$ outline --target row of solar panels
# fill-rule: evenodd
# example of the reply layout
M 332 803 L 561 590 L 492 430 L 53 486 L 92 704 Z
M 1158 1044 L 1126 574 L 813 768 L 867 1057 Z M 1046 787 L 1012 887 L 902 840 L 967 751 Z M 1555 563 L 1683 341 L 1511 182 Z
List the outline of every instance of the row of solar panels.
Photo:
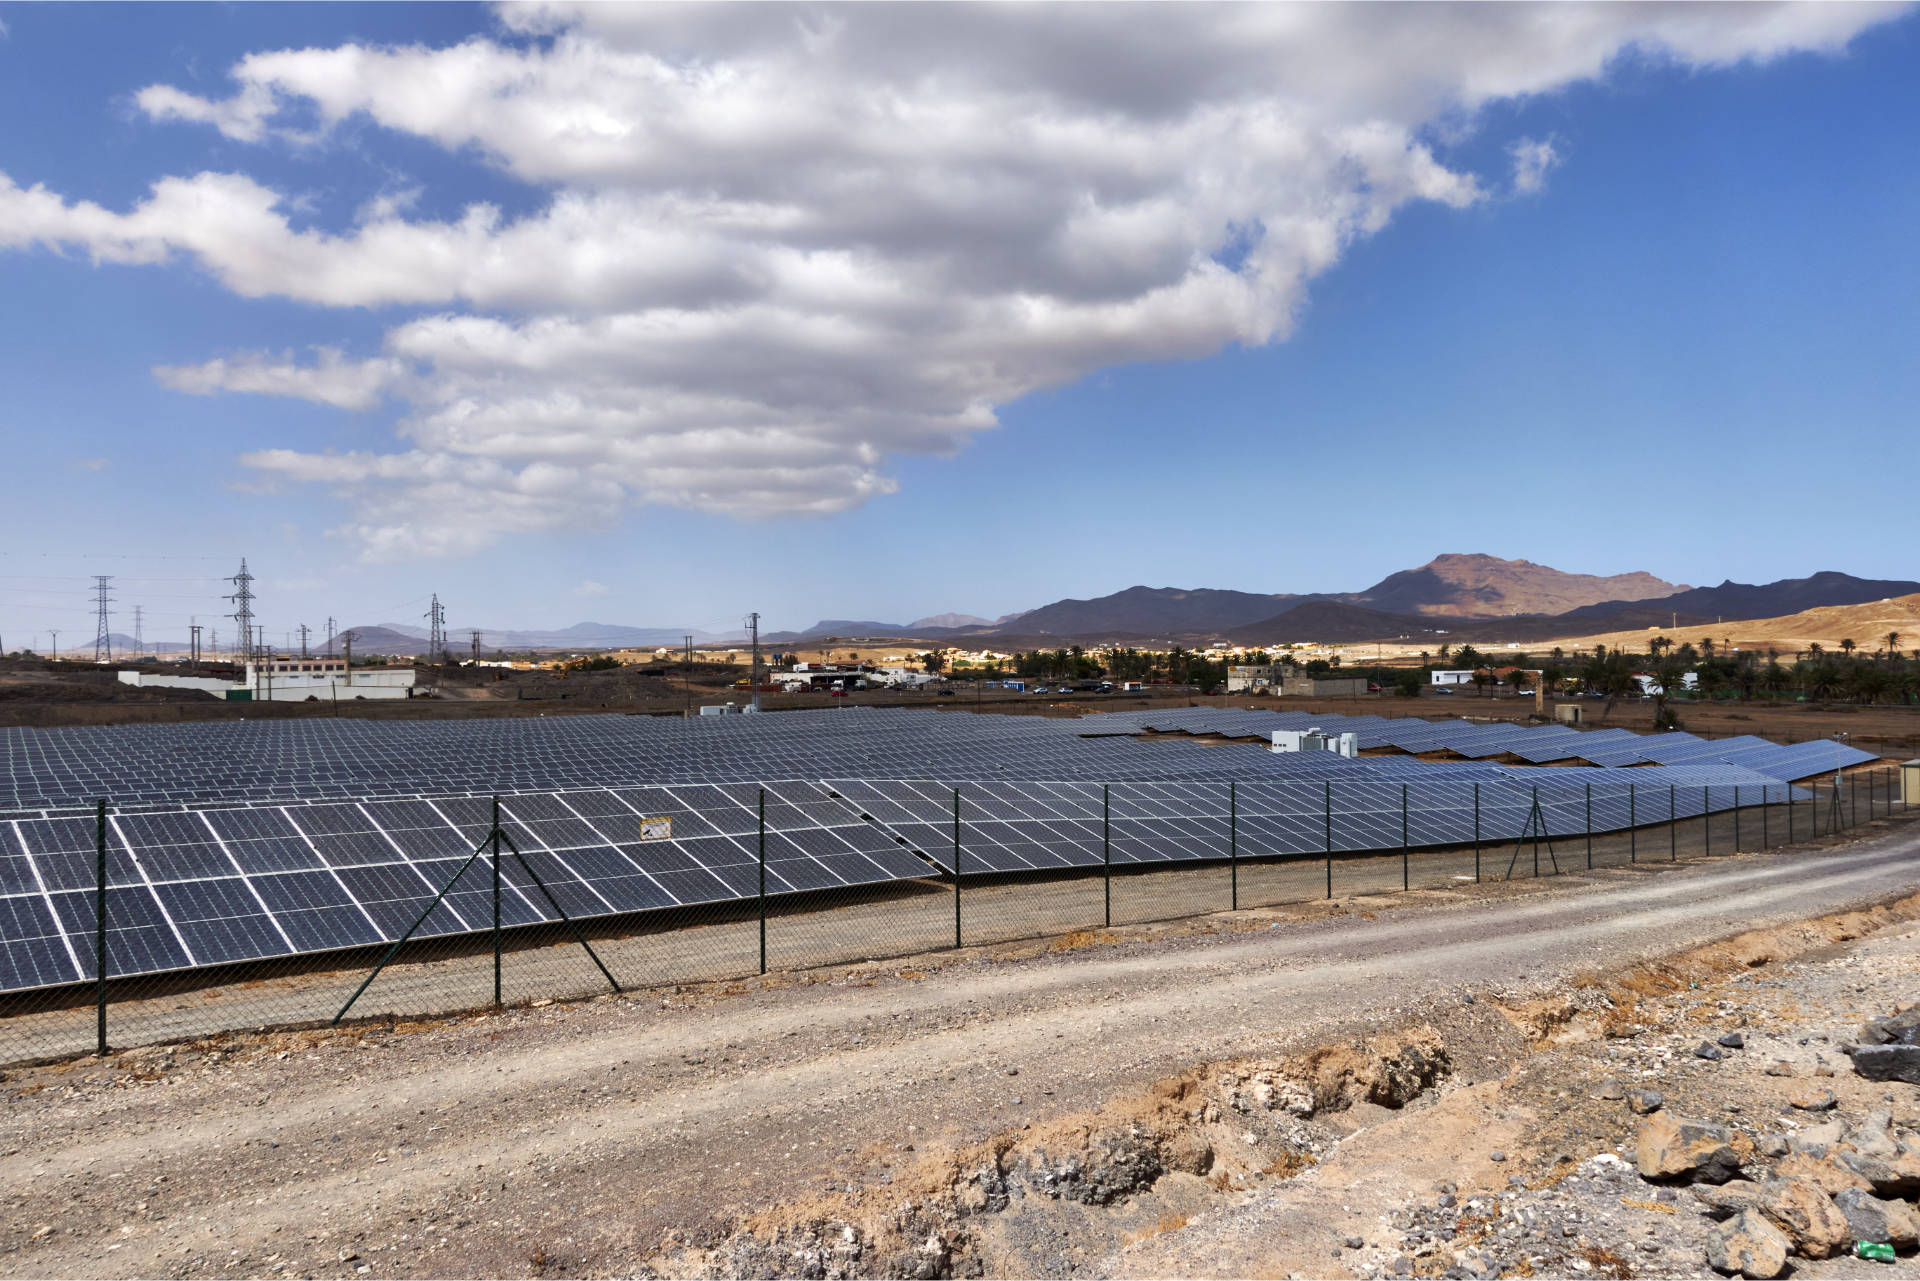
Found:
M 1801 795 L 1755 774 L 1729 786 L 1682 768 L 1626 783 L 1584 782 L 1572 777 L 1329 781 L 1172 782 L 1105 786 L 1075 780 L 926 782 L 856 780 L 545 791 L 502 798 L 503 830 L 525 860 L 503 859 L 502 923 L 510 927 L 560 919 L 552 900 L 577 919 L 750 898 L 760 891 L 760 804 L 765 801 L 766 892 L 777 894 L 867 885 L 946 871 L 1007 872 L 1226 857 L 1231 844 L 1244 857 L 1354 851 L 1602 831 Z M 379 944 L 402 936 L 490 831 L 491 802 L 474 797 L 222 807 L 109 816 L 107 849 L 108 975 L 146 974 Z M 76 982 L 95 977 L 97 826 L 86 817 L 0 821 L 0 992 Z M 472 863 L 417 933 L 432 937 L 482 931 L 492 925 L 491 867 Z
M 351 798 L 615 786 L 641 781 L 675 784 L 790 776 L 802 760 L 810 773 L 851 776 L 1046 777 L 1116 780 L 1217 776 L 1216 750 L 1174 742 L 1143 744 L 1125 737 L 1146 727 L 1266 738 L 1274 729 L 1320 727 L 1359 733 L 1362 749 L 1451 754 L 1475 760 L 1585 761 L 1602 766 L 1726 762 L 1792 781 L 1873 758 L 1839 743 L 1814 742 L 1784 747 L 1751 737 L 1710 742 L 1682 733 L 1641 737 L 1624 730 L 1581 731 L 1559 727 L 1196 708 L 1089 716 L 1080 720 L 859 709 L 693 719 L 610 716 L 405 723 L 336 720 L 0 730 L 0 809 L 11 812 L 73 806 L 105 795 L 119 807 L 327 797 Z M 1266 754 L 1236 762 L 1233 772 L 1278 778 L 1367 776 L 1333 755 Z
M 1644 736 L 1622 729 L 1584 731 L 1564 726 L 1448 721 L 1201 708 L 1115 714 L 1087 719 L 1102 723 L 1098 732 L 1109 734 L 1115 721 L 1144 729 L 1225 734 L 1237 737 L 1268 737 L 1273 731 L 1319 727 L 1332 734 L 1355 732 L 1361 750 L 1396 749 L 1413 754 L 1445 752 L 1475 760 L 1510 756 L 1529 763 L 1582 762 L 1605 767 L 1716 761 L 1737 764 L 1790 781 L 1874 760 L 1872 754 L 1832 740 L 1814 740 L 1786 747 L 1749 734 L 1711 741 L 1683 731 Z

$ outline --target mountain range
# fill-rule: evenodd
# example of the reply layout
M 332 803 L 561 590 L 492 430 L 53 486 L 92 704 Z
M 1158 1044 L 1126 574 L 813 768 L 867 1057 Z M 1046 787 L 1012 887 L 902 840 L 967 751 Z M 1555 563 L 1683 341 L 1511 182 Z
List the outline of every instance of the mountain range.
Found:
M 1066 599 L 994 619 L 947 612 L 904 623 L 854 619 L 824 619 L 804 630 L 763 633 L 762 643 L 776 646 L 837 638 L 895 638 L 1004 649 L 1106 643 L 1142 645 L 1226 641 L 1250 645 L 1434 638 L 1455 641 L 1535 641 L 1618 631 L 1784 616 L 1815 607 L 1853 605 L 1920 592 L 1920 581 L 1864 579 L 1834 571 L 1758 585 L 1724 582 L 1716 587 L 1689 587 L 1641 571 L 1607 576 L 1570 573 L 1524 560 L 1450 552 L 1356 592 L 1307 594 L 1250 592 L 1217 588 L 1132 587 L 1093 599 Z M 679 646 L 686 631 L 585 622 L 561 630 L 482 630 L 483 650 L 650 648 Z M 356 652 L 418 653 L 425 638 L 418 629 L 390 624 L 356 628 Z M 695 644 L 736 643 L 743 638 L 694 632 Z M 458 654 L 470 644 L 468 631 L 452 633 L 448 647 Z

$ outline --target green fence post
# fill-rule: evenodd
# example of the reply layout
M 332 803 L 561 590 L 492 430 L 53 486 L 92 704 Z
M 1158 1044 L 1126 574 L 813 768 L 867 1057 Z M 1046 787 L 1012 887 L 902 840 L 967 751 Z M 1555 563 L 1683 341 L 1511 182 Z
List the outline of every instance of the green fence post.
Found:
M 500 835 L 500 809 L 499 796 L 492 797 L 489 839 L 491 852 L 492 944 L 493 978 L 493 1007 L 499 1010 L 503 1004 L 502 975 L 501 884 L 499 855 Z
M 1588 870 L 1592 870 L 1593 864 L 1592 798 L 1592 785 L 1589 781 L 1585 786 L 1585 820 L 1586 861 Z
M 1102 791 L 1103 809 L 1103 879 L 1104 925 L 1111 928 L 1110 823 L 1110 808 L 1109 785 L 1103 783 Z
M 1229 821 L 1230 897 L 1231 910 L 1238 911 L 1237 842 L 1237 783 L 1230 781 L 1229 788 L 1229 800 L 1230 806 Z
M 1331 780 L 1326 780 L 1324 786 L 1324 806 L 1326 877 L 1326 896 L 1329 900 L 1333 897 L 1332 874 L 1331 794 L 1332 790 Z
M 767 974 L 767 937 L 766 860 L 765 791 L 763 786 L 758 792 L 758 827 L 757 831 L 758 887 L 759 974 Z
M 1767 786 L 1763 784 L 1761 809 L 1762 821 L 1762 851 L 1768 850 L 1770 843 L 1770 821 L 1768 811 L 1769 807 Z
M 1533 876 L 1536 880 L 1539 876 L 1538 854 L 1540 829 L 1544 826 L 1544 817 L 1539 808 L 1538 795 L 1538 784 L 1531 787 L 1532 806 L 1526 826 L 1533 831 Z M 1537 817 L 1541 821 L 1538 826 L 1533 822 Z
M 961 892 L 961 848 L 960 791 L 956 785 L 953 790 L 953 860 L 954 882 L 954 926 L 955 948 L 959 950 L 962 946 Z
M 1670 862 L 1677 862 L 1677 785 L 1670 784 L 1669 808 Z
M 96 996 L 96 1053 L 102 1057 L 108 1053 L 107 1028 L 108 922 L 107 909 L 107 882 L 106 800 L 102 798 L 97 801 L 96 810 Z
M 1711 853 L 1711 785 L 1703 785 L 1703 854 L 1710 857 Z
M 1480 785 L 1477 781 L 1473 786 L 1473 830 L 1475 877 L 1476 884 L 1481 882 L 1481 848 Z
M 1402 852 L 1403 874 L 1403 892 L 1410 889 L 1409 847 L 1409 821 L 1408 817 L 1409 801 L 1409 785 L 1403 781 L 1402 790 Z
M 1791 846 L 1795 838 L 1795 797 L 1796 785 L 1790 780 L 1786 783 L 1788 818 L 1788 827 L 1786 844 Z
M 1630 863 L 1637 863 L 1637 784 L 1629 783 L 1629 821 L 1630 843 Z
M 1734 827 L 1732 852 L 1736 854 L 1740 852 L 1741 836 L 1741 785 L 1734 785 L 1733 807 Z

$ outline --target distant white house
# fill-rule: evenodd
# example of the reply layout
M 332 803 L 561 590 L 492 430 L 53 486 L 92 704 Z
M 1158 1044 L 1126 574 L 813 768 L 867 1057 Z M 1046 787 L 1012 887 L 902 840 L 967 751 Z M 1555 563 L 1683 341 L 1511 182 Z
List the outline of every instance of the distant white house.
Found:
M 1430 673 L 1430 686 L 1457 686 L 1470 684 L 1474 673 L 1472 669 L 1465 670 L 1435 670 Z

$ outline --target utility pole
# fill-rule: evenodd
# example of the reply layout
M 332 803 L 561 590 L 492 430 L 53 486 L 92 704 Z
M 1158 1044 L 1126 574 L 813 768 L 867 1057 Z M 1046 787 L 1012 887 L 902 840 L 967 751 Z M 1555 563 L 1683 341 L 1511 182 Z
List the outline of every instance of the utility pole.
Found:
M 190 664 L 197 668 L 202 659 L 201 635 L 203 627 L 193 620 L 190 624 Z
M 470 633 L 471 641 L 471 652 L 472 660 L 477 664 L 480 660 L 482 644 L 482 631 L 473 629 Z
M 51 658 L 57 662 L 59 655 L 57 640 L 58 636 L 58 629 L 50 629 L 51 641 Z
M 245 662 L 244 653 L 253 642 L 253 594 L 251 587 L 253 578 L 243 557 L 238 573 L 226 580 L 236 585 L 236 592 L 224 598 L 236 604 L 236 610 L 229 616 L 235 619 L 238 629 L 235 656 L 237 662 Z
M 134 608 L 134 656 L 138 657 L 144 653 L 143 622 L 143 607 L 137 604 Z
M 430 621 L 430 635 L 428 645 L 428 663 L 437 663 L 444 662 L 446 658 L 446 648 L 444 607 L 438 602 L 437 593 L 433 595 L 429 611 L 423 617 Z
M 355 638 L 354 632 L 350 629 L 342 634 L 341 638 L 343 643 L 346 667 L 345 683 L 351 686 L 352 676 L 352 645 Z
M 693 638 L 690 634 L 684 636 L 684 680 L 685 710 L 683 715 L 689 718 L 693 715 L 691 706 L 692 690 Z
M 757 611 L 749 614 L 747 622 L 750 631 L 751 645 L 750 679 L 751 691 L 751 707 L 756 712 L 760 711 L 760 682 L 759 678 L 760 654 L 758 632 L 759 615 Z
M 333 654 L 333 644 L 336 624 L 333 616 L 328 616 L 326 623 L 326 657 L 331 658 Z
M 300 656 L 303 660 L 309 657 L 309 627 L 304 623 L 298 626 L 300 637 Z
M 112 598 L 108 594 L 111 576 L 95 574 L 96 626 L 96 638 L 94 644 L 94 662 L 99 663 L 110 663 L 113 659 L 109 625 L 109 602 Z

